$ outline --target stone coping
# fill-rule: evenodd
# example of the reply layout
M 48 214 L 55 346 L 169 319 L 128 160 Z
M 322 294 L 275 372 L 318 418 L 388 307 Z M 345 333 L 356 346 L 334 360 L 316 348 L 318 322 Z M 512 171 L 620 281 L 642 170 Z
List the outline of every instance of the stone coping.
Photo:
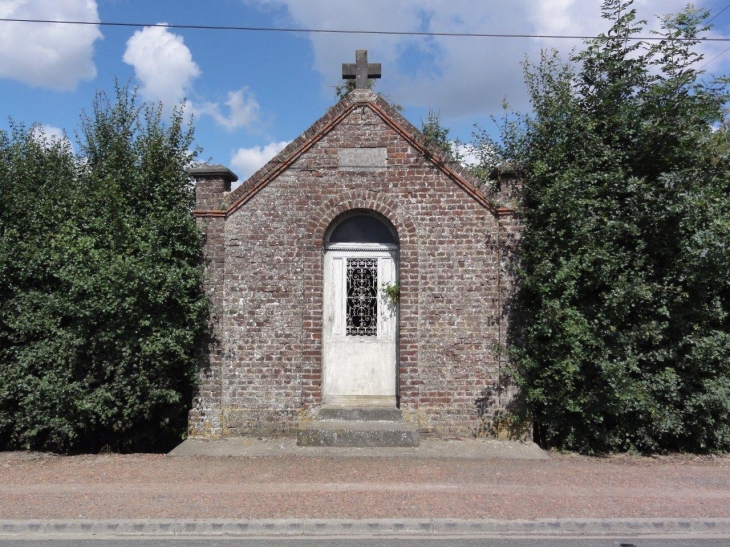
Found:
M 613 519 L 466 520 L 455 519 L 417 519 L 143 519 L 71 520 L 0 520 L 0 538 L 16 539 L 28 536 L 36 538 L 106 538 L 137 536 L 157 537 L 208 536 L 233 537 L 308 536 L 419 536 L 423 537 L 444 536 L 502 537 L 510 536 L 559 537 L 621 536 L 666 537 L 687 536 L 717 538 L 730 537 L 730 518 L 678 519 L 657 518 Z

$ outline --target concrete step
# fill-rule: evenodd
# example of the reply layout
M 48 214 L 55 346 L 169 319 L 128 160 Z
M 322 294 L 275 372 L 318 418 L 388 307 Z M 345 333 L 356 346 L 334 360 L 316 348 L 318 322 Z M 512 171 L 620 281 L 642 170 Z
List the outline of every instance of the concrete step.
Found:
M 415 447 L 419 445 L 419 438 L 418 424 L 412 423 L 389 421 L 322 420 L 314 420 L 300 423 L 297 433 L 297 445 L 302 446 L 347 447 Z
M 318 416 L 318 420 L 334 420 L 345 421 L 349 420 L 360 421 L 379 421 L 402 422 L 402 413 L 400 409 L 393 407 L 353 407 L 331 406 L 324 406 L 319 409 Z

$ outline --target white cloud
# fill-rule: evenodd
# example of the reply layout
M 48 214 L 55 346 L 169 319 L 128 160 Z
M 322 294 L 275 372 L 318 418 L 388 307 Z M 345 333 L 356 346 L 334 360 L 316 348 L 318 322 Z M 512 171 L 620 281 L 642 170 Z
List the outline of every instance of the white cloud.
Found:
M 245 180 L 265 164 L 290 143 L 287 141 L 273 142 L 263 147 L 257 146 L 250 148 L 239 148 L 233 156 L 231 160 L 231 168 L 239 177 L 241 181 Z
M 0 22 L 0 77 L 10 78 L 34 86 L 62 90 L 74 90 L 80 81 L 93 79 L 97 73 L 93 58 L 95 41 L 103 37 L 97 25 L 40 24 L 13 22 Z M 0 0 L 0 18 L 99 21 L 96 1 L 90 0 Z
M 463 117 L 498 112 L 506 95 L 511 105 L 521 109 L 527 107 L 521 65 L 525 57 L 535 60 L 541 48 L 554 47 L 566 54 L 573 48 L 581 45 L 581 40 L 560 40 L 513 38 L 477 38 L 326 34 L 308 34 L 314 56 L 314 67 L 324 78 L 324 92 L 331 95 L 333 86 L 339 81 L 341 63 L 354 61 L 354 49 L 368 49 L 370 61 L 383 63 L 383 79 L 378 88 L 402 105 L 409 107 L 437 108 L 445 118 Z M 464 0 L 375 0 L 364 2 L 329 0 L 306 2 L 299 0 L 243 0 L 263 7 L 273 5 L 285 8 L 291 24 L 305 28 L 418 31 L 492 34 L 591 35 L 607 30 L 608 21 L 601 18 L 601 0 L 513 0 L 509 2 L 475 2 Z M 646 32 L 659 26 L 655 14 L 675 13 L 684 7 L 686 0 L 636 0 L 637 17 L 649 21 Z
M 44 124 L 39 126 L 43 134 L 52 140 L 68 140 L 67 136 L 63 129 L 53 126 Z
M 73 150 L 73 145 L 63 129 L 54 126 L 42 124 L 44 125 L 34 125 L 31 129 L 31 135 L 35 141 L 49 148 L 53 144 L 59 141 L 63 142 Z
M 134 67 L 136 77 L 141 82 L 141 94 L 146 100 L 161 101 L 168 110 L 193 94 L 192 83 L 202 72 L 182 37 L 162 27 L 146 27 L 140 31 L 136 31 L 128 41 L 123 58 L 124 62 Z M 246 86 L 234 91 L 228 92 L 224 106 L 216 102 L 187 100 L 186 104 L 187 112 L 202 116 L 209 115 L 217 123 L 229 131 L 239 128 L 249 129 L 258 121 L 260 107 L 253 93 Z
M 259 113 L 260 107 L 253 93 L 246 86 L 236 91 L 228 92 L 228 99 L 225 104 L 227 108 L 228 115 L 224 114 L 219 104 L 217 103 L 206 102 L 201 105 L 194 105 L 193 110 L 196 114 L 203 115 L 210 115 L 220 125 L 229 131 L 241 127 L 249 129 L 259 118 Z
M 461 163 L 465 166 L 471 166 L 478 165 L 480 161 L 478 150 L 474 149 L 476 148 L 470 144 L 455 143 L 451 142 L 452 146 L 455 146 L 455 150 L 461 157 Z
M 156 27 L 145 27 L 140 31 L 136 31 L 128 41 L 123 58 L 124 62 L 134 67 L 136 77 L 141 83 L 141 92 L 144 98 L 154 101 L 161 101 L 168 108 L 179 104 L 189 91 L 193 80 L 202 73 L 197 64 L 193 61 L 192 54 L 181 36 L 171 33 L 166 28 Z

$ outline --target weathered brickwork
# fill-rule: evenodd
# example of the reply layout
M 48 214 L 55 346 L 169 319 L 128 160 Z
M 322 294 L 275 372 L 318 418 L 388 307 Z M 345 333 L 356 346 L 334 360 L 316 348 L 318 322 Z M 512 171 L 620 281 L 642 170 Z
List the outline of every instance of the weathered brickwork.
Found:
M 225 250 L 225 216 L 220 207 L 223 199 L 231 189 L 231 183 L 237 180 L 236 176 L 227 169 L 220 166 L 208 166 L 191 170 L 191 175 L 196 178 L 196 204 L 199 210 L 207 210 L 206 214 L 196 216 L 198 224 L 205 238 L 206 284 L 206 292 L 211 301 L 210 336 L 207 345 L 200 349 L 199 361 L 200 365 L 200 385 L 189 418 L 189 430 L 193 436 L 220 436 L 222 431 L 220 404 L 222 393 L 221 377 L 222 373 L 223 353 L 221 320 L 223 307 Z
M 485 414 L 485 396 L 497 389 L 504 364 L 503 346 L 511 284 L 507 265 L 520 231 L 519 223 L 508 209 L 499 207 L 498 196 L 476 191 L 475 182 L 460 166 L 441 160 L 437 152 L 425 146 L 419 133 L 385 102 L 367 90 L 352 92 L 259 172 L 230 194 L 220 170 L 207 176 L 204 167 L 193 173 L 197 180 L 198 201 L 196 214 L 207 236 L 208 288 L 213 304 L 213 340 L 201 359 L 202 384 L 190 418 L 190 434 L 204 436 L 292 432 L 301 416 L 316 409 L 321 404 L 323 304 L 323 241 L 328 228 L 343 214 L 353 210 L 375 211 L 388 219 L 398 231 L 400 286 L 398 356 L 399 405 L 408 419 L 417 420 L 423 432 L 447 436 L 487 431 L 480 423 Z M 385 169 L 338 169 L 338 150 L 346 148 L 386 148 Z

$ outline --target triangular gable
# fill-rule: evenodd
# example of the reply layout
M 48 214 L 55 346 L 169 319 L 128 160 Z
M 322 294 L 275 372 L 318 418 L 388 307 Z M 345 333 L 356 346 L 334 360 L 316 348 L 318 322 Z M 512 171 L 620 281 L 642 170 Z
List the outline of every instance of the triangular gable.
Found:
M 217 211 L 216 216 L 228 216 L 246 203 L 338 125 L 342 121 L 356 108 L 366 107 L 371 110 L 422 155 L 430 161 L 476 201 L 495 215 L 501 216 L 512 211 L 502 207 L 496 207 L 491 201 L 496 196 L 491 192 L 486 192 L 478 188 L 479 184 L 478 180 L 456 161 L 445 156 L 443 152 L 427 142 L 425 136 L 384 99 L 370 90 L 355 89 L 334 106 L 321 118 L 224 199 L 222 211 Z M 204 216 L 206 212 L 196 210 L 196 214 Z

